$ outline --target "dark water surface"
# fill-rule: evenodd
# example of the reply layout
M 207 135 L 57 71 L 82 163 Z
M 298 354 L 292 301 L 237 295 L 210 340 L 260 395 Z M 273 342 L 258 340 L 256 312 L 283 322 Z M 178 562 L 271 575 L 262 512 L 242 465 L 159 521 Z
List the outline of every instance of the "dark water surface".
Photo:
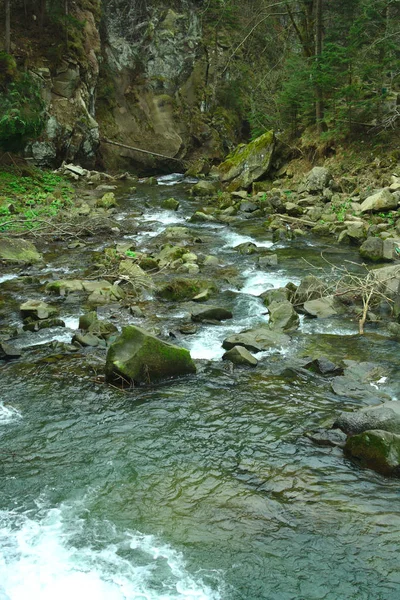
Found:
M 278 272 L 259 274 L 253 257 L 239 257 L 232 249 L 240 236 L 266 242 L 249 222 L 238 228 L 202 228 L 210 237 L 208 252 L 217 247 L 229 264 L 241 264 L 242 292 L 228 297 L 236 310 L 234 322 L 215 330 L 204 328 L 194 339 L 183 342 L 203 359 L 198 376 L 124 393 L 62 372 L 55 378 L 53 366 L 18 371 L 14 365 L 0 366 L 0 600 L 120 600 L 124 599 L 307 600 L 315 599 L 396 600 L 400 597 L 399 546 L 400 523 L 399 483 L 353 465 L 338 449 L 315 447 L 302 433 L 342 410 L 361 403 L 336 397 L 321 378 L 283 377 L 266 368 L 274 361 L 279 366 L 284 354 L 263 357 L 257 370 L 233 369 L 219 360 L 221 354 L 218 342 L 230 332 L 264 318 L 256 292 L 269 279 L 276 287 L 281 280 L 295 280 L 307 272 L 300 257 L 306 255 L 320 261 L 321 246 L 285 245 Z M 396 346 L 377 331 L 360 340 L 354 323 L 330 322 L 318 326 L 305 323 L 288 354 L 312 343 L 333 358 L 379 359 L 389 370 L 388 393 L 398 394 Z M 161 187 L 148 193 L 149 215 L 158 198 L 173 195 L 183 201 L 182 217 L 193 212 L 184 190 Z M 158 226 L 150 222 L 149 232 L 164 228 L 169 217 L 161 211 Z M 331 256 L 340 261 L 344 250 L 331 247 Z M 55 258 L 55 265 L 65 262 L 65 257 Z M 144 246 L 152 236 L 143 237 Z

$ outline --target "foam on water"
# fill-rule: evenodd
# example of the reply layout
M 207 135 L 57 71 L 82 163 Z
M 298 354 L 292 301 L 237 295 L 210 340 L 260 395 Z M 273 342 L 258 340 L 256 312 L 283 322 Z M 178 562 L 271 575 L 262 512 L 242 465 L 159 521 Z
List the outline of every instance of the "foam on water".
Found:
M 75 510 L 62 505 L 49 511 L 37 519 L 0 510 L 0 598 L 10 600 L 25 600 L 28 596 L 35 600 L 117 600 L 220 600 L 220 594 L 213 591 L 188 573 L 182 555 L 166 544 L 161 543 L 153 537 L 135 532 L 117 532 L 109 522 L 87 524 L 87 519 L 80 519 Z M 112 541 L 104 542 L 104 530 Z M 95 531 L 87 530 L 94 525 Z M 87 540 L 95 540 L 93 545 Z
M 18 275 L 16 274 L 3 274 L 5 275 L 0 275 L 0 284 L 7 281 L 11 280 L 18 277 Z
M 21 413 L 16 409 L 11 406 L 5 406 L 1 400 L 0 402 L 0 426 L 5 425 L 11 422 L 22 418 Z M 0 599 L 1 600 L 1 596 Z
M 273 242 L 268 240 L 258 240 L 250 236 L 246 235 L 239 234 L 233 231 L 224 231 L 224 237 L 226 242 L 223 248 L 234 248 L 239 245 L 245 243 L 251 243 L 255 244 L 258 248 L 269 248 L 273 246 Z
M 79 327 L 79 315 L 72 315 L 74 316 L 69 316 L 67 317 L 63 316 L 62 319 L 64 321 L 66 329 L 77 330 Z
M 186 346 L 190 351 L 192 358 L 199 359 L 203 359 L 216 361 L 221 359 L 225 351 L 222 347 L 222 343 L 225 338 L 229 336 L 251 328 L 261 323 L 268 322 L 268 316 L 265 315 L 266 309 L 262 304 L 261 300 L 253 296 L 239 295 L 236 304 L 236 309 L 233 310 L 234 317 L 232 321 L 225 321 L 220 325 L 203 325 L 197 334 L 191 336 L 186 341 Z

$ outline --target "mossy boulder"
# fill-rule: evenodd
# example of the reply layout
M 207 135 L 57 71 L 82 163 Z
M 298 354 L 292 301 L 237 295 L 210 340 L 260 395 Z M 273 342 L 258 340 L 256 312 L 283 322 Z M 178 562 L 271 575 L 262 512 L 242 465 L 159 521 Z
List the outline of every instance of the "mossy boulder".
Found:
M 34 300 L 29 300 L 24 303 L 20 305 L 20 310 L 22 318 L 25 319 L 29 318 L 37 320 L 43 320 L 55 315 L 58 312 L 56 308 L 51 306 L 46 303 L 42 301 Z
M 400 403 L 396 401 L 389 401 L 376 406 L 369 406 L 356 411 L 340 413 L 333 425 L 334 428 L 339 428 L 348 435 L 358 434 L 368 430 L 383 430 L 393 433 L 400 434 Z
M 23 239 L 2 238 L 0 240 L 0 259 L 12 263 L 30 264 L 42 261 L 42 256 L 31 242 Z
M 170 301 L 182 301 L 191 300 L 201 292 L 207 290 L 210 292 L 216 291 L 216 287 L 212 282 L 205 280 L 186 278 L 188 279 L 181 278 L 177 278 L 159 288 L 157 292 L 157 296 L 162 299 Z
M 101 198 L 96 201 L 96 207 L 100 208 L 109 209 L 117 206 L 117 203 L 114 192 L 107 192 Z
M 122 333 L 116 341 L 110 346 L 106 360 L 106 380 L 110 382 L 130 385 L 134 384 L 149 383 L 172 377 L 196 373 L 196 368 L 188 350 L 163 341 L 144 330 L 134 326 L 123 327 Z
M 161 206 L 163 209 L 175 211 L 178 210 L 180 203 L 175 199 L 171 197 L 162 201 Z
M 193 196 L 200 197 L 207 197 L 215 195 L 220 189 L 220 183 L 217 181 L 206 180 L 202 180 L 197 183 L 191 188 L 190 192 Z
M 369 430 L 348 438 L 346 442 L 344 450 L 347 455 L 360 461 L 362 465 L 372 469 L 384 475 L 389 475 L 400 476 L 400 435 L 382 430 Z
M 268 174 L 271 167 L 275 143 L 274 131 L 269 131 L 246 145 L 242 144 L 237 147 L 218 168 L 219 175 L 222 182 L 228 184 L 228 190 L 232 191 L 249 188 L 255 181 Z

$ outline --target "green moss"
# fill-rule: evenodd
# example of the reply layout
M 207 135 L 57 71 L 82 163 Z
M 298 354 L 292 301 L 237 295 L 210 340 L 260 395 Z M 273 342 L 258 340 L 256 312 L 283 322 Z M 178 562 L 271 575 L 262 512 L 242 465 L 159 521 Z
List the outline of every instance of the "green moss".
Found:
M 400 435 L 385 431 L 377 430 L 363 431 L 362 433 L 348 438 L 345 447 L 345 453 L 360 460 L 362 464 L 384 474 L 398 474 L 400 469 Z
M 236 168 L 242 163 L 244 163 L 251 154 L 261 152 L 265 149 L 268 149 L 274 141 L 274 131 L 269 131 L 248 144 L 240 144 L 226 159 L 218 168 L 221 174 L 227 174 L 231 169 Z

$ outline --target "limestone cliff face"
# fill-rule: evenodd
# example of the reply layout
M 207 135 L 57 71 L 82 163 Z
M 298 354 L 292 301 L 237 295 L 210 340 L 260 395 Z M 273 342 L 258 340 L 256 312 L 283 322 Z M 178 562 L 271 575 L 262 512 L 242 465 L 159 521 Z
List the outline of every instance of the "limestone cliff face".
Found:
M 47 62 L 32 70 L 42 83 L 43 93 L 47 107 L 47 124 L 41 138 L 27 145 L 27 153 L 41 164 L 54 164 L 63 160 L 78 161 L 88 166 L 96 164 L 110 169 L 125 168 L 141 171 L 173 167 L 173 163 L 158 160 L 143 154 L 104 143 L 104 138 L 176 158 L 195 159 L 201 156 L 212 160 L 222 158 L 229 146 L 236 142 L 240 126 L 235 115 L 216 103 L 214 79 L 224 48 L 215 44 L 212 49 L 204 29 L 199 8 L 202 3 L 188 0 L 150 0 L 145 3 L 138 0 L 102 0 L 79 0 L 74 7 L 74 17 L 81 25 L 77 49 L 67 52 L 56 68 Z

